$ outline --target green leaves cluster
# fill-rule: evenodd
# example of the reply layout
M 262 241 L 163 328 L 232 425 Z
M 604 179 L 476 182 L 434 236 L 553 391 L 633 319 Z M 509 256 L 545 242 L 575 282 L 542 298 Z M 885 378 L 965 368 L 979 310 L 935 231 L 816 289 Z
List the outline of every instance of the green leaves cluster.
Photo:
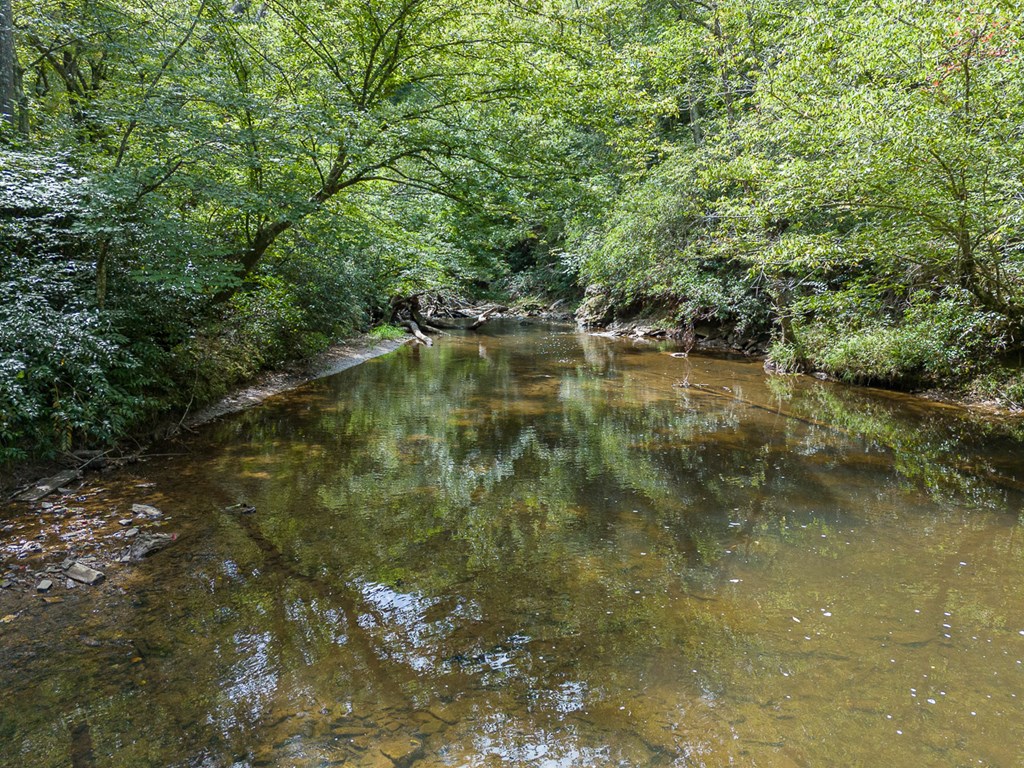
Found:
M 681 325 L 706 320 L 733 324 L 748 335 L 774 336 L 777 362 L 907 386 L 973 376 L 976 368 L 948 360 L 991 359 L 1020 347 L 1024 300 L 1021 170 L 1024 166 L 1022 21 L 1008 5 L 964 9 L 947 2 L 768 3 L 763 0 L 661 0 L 617 3 L 430 0 L 335 0 L 248 2 L 137 0 L 15 1 L 14 36 L 0 35 L 4 119 L 0 119 L 0 215 L 8 293 L 59 278 L 71 297 L 45 305 L 76 320 L 46 326 L 76 328 L 111 353 L 99 366 L 111 403 L 189 402 L 188 386 L 210 394 L 228 384 L 202 362 L 217 359 L 240 374 L 316 349 L 376 316 L 393 293 L 504 288 L 516 295 L 568 292 L 573 281 L 606 298 L 620 315 L 652 307 Z M 38 443 L 47 413 L 9 404 L 6 431 L 6 445 Z M 925 346 L 912 362 L 885 352 L 914 346 L 886 335 L 946 326 L 953 352 Z M 145 373 L 116 386 L 119 356 L 142 361 Z M 55 341 L 26 327 L 22 347 L 51 348 Z M 107 430 L 82 424 L 80 437 L 114 434 L 130 417 Z M 841 314 L 858 342 L 829 330 Z M 11 340 L 0 355 L 13 360 L 23 351 Z M 869 350 L 878 361 L 858 367 Z
M 96 364 L 97 386 L 76 389 L 96 414 L 149 401 L 183 404 L 212 395 L 256 368 L 313 352 L 341 334 L 365 325 L 393 294 L 485 284 L 508 271 L 499 260 L 505 249 L 545 228 L 558 231 L 561 201 L 586 197 L 567 176 L 570 163 L 579 180 L 589 174 L 586 150 L 600 140 L 576 141 L 583 127 L 569 126 L 549 78 L 566 84 L 588 70 L 565 56 L 594 62 L 588 44 L 554 34 L 543 14 L 498 3 L 420 0 L 335 0 L 220 3 L 209 0 L 14 3 L 16 57 L 24 132 L 5 122 L 0 139 L 0 219 L 13 250 L 4 254 L 9 293 L 67 274 L 71 300 L 47 305 L 67 321 L 46 326 L 70 343 L 81 334 L 111 354 Z M 29 407 L 20 399 L 5 405 L 5 445 L 35 448 L 108 438 L 133 421 L 129 416 L 96 430 L 87 417 L 51 431 L 47 407 Z M 0 356 L 16 358 L 19 344 L 41 351 L 55 346 L 51 336 L 26 326 L 0 348 Z M 137 379 L 117 380 L 115 359 L 121 354 L 147 362 Z M 56 375 L 38 376 L 39 391 L 55 403 Z M 596 94 L 598 78 L 591 73 L 587 87 Z
M 897 2 L 769 4 L 727 1 L 711 3 L 667 3 L 657 23 L 658 34 L 631 38 L 650 102 L 659 111 L 660 152 L 617 196 L 607 216 L 585 229 L 572 250 L 583 281 L 602 287 L 624 315 L 641 305 L 659 304 L 682 321 L 713 317 L 757 328 L 767 313 L 775 319 L 776 361 L 788 366 L 819 368 L 847 378 L 901 385 L 961 383 L 1021 344 L 1024 309 L 1024 267 L 1020 168 L 1024 153 L 1020 16 L 1004 5 L 969 9 L 951 3 Z M 849 297 L 860 296 L 851 316 Z

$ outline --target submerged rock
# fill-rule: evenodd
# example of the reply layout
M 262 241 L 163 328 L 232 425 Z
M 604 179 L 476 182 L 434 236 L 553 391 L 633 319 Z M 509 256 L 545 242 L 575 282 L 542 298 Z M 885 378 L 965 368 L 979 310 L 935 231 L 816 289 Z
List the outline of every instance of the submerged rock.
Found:
M 154 533 L 144 533 L 138 535 L 131 544 L 123 552 L 119 559 L 120 562 L 131 562 L 141 560 L 153 553 L 166 547 L 176 540 L 176 534 Z
M 398 737 L 385 741 L 379 748 L 381 753 L 396 766 L 407 766 L 419 758 L 423 752 L 423 745 L 420 740 L 412 737 Z
M 132 512 L 137 516 L 145 517 L 149 519 L 157 519 L 162 518 L 164 513 L 159 509 L 153 506 L 144 504 L 132 504 Z

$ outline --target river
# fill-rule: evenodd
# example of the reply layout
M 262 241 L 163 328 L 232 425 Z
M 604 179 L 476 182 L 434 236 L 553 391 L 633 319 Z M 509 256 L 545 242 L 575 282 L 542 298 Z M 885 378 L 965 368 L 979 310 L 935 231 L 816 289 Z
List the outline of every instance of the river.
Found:
M 63 602 L 39 603 L 0 629 L 0 765 L 29 767 L 484 766 L 886 766 L 1024 766 L 1024 530 L 1021 519 L 1024 458 L 1017 426 L 906 396 L 764 373 L 759 362 L 697 355 L 672 357 L 673 346 L 613 340 L 554 327 L 493 322 L 479 334 L 450 334 L 433 348 L 405 348 L 203 427 L 182 452 L 91 481 L 103 488 L 80 498 L 85 515 L 124 516 L 136 502 L 164 510 L 160 529 L 178 533 L 175 544 L 136 565 L 106 565 L 106 583 L 62 591 Z

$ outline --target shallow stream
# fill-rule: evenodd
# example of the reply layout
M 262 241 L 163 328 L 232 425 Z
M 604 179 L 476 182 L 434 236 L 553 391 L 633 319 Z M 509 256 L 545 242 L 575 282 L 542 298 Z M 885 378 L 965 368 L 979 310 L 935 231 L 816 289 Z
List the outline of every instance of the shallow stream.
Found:
M 795 377 L 768 377 L 757 362 L 669 354 L 675 347 L 611 340 L 557 328 L 493 323 L 478 334 L 450 335 L 433 348 L 405 348 L 202 428 L 184 451 L 92 482 L 103 491 L 81 497 L 86 513 L 124 515 L 136 501 L 162 508 L 178 541 L 137 565 L 110 565 L 100 587 L 67 590 L 62 603 L 39 603 L 0 629 L 0 765 L 33 767 L 254 766 L 538 766 L 885 766 L 1024 766 L 1024 454 L 1011 426 L 917 399 Z M 225 508 L 244 501 L 257 509 L 249 514 Z

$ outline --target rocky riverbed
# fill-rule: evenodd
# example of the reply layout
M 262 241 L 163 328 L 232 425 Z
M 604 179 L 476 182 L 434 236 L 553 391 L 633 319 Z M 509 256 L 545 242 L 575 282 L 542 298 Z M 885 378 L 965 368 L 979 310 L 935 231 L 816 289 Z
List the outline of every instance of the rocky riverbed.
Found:
M 152 483 L 136 483 L 137 501 L 105 504 L 107 479 L 125 465 L 145 461 L 146 455 L 114 450 L 108 454 L 92 452 L 67 457 L 74 469 L 51 464 L 44 476 L 16 488 L 9 504 L 0 509 L 0 621 L 10 624 L 18 619 L 29 605 L 47 605 L 62 602 L 70 591 L 97 587 L 110 571 L 125 567 L 174 542 L 173 516 L 151 503 Z M 403 341 L 379 340 L 366 336 L 335 345 L 317 357 L 284 371 L 268 372 L 214 404 L 180 420 L 177 425 L 193 428 L 219 417 L 249 407 L 315 379 L 328 376 L 399 347 Z
M 153 505 L 142 503 L 104 505 L 103 477 L 96 476 L 62 488 L 40 500 L 9 505 L 8 516 L 0 525 L 0 613 L 7 624 L 16 619 L 28 600 L 49 603 L 61 602 L 68 591 L 94 587 L 104 581 L 109 570 L 127 566 L 174 540 L 173 517 Z M 138 497 L 144 500 L 151 484 L 139 483 Z

